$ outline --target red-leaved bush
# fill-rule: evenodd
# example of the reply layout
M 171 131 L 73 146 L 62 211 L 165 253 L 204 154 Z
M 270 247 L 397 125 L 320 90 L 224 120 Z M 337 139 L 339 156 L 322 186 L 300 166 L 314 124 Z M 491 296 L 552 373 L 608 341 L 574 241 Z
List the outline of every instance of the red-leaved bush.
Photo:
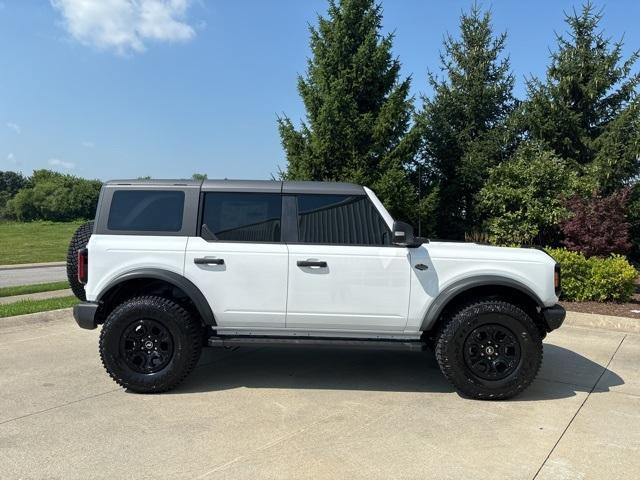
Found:
M 622 189 L 608 196 L 601 196 L 595 193 L 590 197 L 584 198 L 577 196 L 572 197 L 565 202 L 565 206 L 570 212 L 569 217 L 560 224 L 564 239 L 563 243 L 570 250 L 581 252 L 588 257 L 595 256 L 607 256 L 612 253 L 625 254 L 631 249 L 632 245 L 629 238 L 630 224 L 626 221 L 625 212 L 630 193 L 629 189 Z

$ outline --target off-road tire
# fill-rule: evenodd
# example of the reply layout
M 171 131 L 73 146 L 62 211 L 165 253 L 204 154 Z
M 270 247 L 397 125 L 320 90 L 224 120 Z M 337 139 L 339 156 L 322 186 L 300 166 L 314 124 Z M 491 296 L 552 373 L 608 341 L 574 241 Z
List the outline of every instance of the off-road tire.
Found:
M 80 225 L 73 235 L 70 242 L 67 255 L 66 266 L 67 276 L 70 287 L 75 296 L 82 301 L 86 301 L 86 295 L 84 285 L 80 283 L 77 276 L 78 270 L 78 263 L 77 252 L 86 247 L 93 232 L 94 224 L 92 220 Z
M 168 391 L 183 381 L 196 365 L 201 354 L 203 329 L 201 322 L 181 306 L 170 299 L 156 296 L 143 296 L 127 300 L 113 310 L 104 323 L 100 336 L 99 345 L 100 356 L 104 367 L 114 381 L 125 388 L 138 393 L 156 393 Z M 160 324 L 169 331 L 172 338 L 173 352 L 170 360 L 161 370 L 151 373 L 141 373 L 131 368 L 123 353 L 121 340 L 130 326 L 140 320 L 152 321 Z
M 437 361 L 443 374 L 456 389 L 460 393 L 467 397 L 475 399 L 498 400 L 511 398 L 526 389 L 536 377 L 542 362 L 543 350 L 542 341 L 539 330 L 532 318 L 516 305 L 501 300 L 481 300 L 464 305 L 452 314 L 441 330 L 436 340 L 435 352 Z M 465 360 L 465 343 L 469 335 L 482 325 L 496 325 L 509 329 L 520 344 L 520 359 L 515 368 L 507 377 L 497 380 L 482 378 L 473 372 Z

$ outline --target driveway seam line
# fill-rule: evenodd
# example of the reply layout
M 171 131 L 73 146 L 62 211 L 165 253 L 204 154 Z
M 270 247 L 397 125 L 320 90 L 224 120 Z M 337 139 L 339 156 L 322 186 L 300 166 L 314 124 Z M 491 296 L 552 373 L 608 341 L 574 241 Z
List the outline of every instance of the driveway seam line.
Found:
M 594 391 L 599 382 L 606 372 L 609 371 L 609 367 L 613 359 L 621 347 L 628 334 L 625 334 L 617 347 L 611 356 L 608 362 L 581 404 L 568 423 L 557 440 L 532 478 L 532 480 L 536 479 L 552 454 L 560 442 L 583 407 L 586 403 L 590 396 Z
M 118 388 L 103 392 L 93 395 L 79 399 L 74 400 L 63 404 L 58 405 L 42 410 L 35 412 L 30 413 L 0 422 L 0 425 L 2 425 L 15 421 L 36 415 L 42 414 L 56 409 L 65 407 L 74 404 L 87 400 L 93 399 L 117 391 L 122 390 L 122 388 Z
M 541 378 L 543 377 L 538 377 L 537 376 L 536 381 L 542 381 L 552 383 L 556 383 L 565 385 L 573 387 L 586 388 L 584 389 L 592 388 L 588 385 L 585 385 L 576 383 L 566 382 L 560 380 Z M 597 381 L 599 381 L 600 377 L 598 377 Z

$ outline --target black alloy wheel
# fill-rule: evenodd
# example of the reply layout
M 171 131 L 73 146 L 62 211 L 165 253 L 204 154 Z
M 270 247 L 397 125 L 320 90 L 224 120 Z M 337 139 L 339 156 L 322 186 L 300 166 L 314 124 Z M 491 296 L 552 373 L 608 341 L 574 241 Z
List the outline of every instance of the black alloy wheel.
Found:
M 122 355 L 126 362 L 128 367 L 137 372 L 148 374 L 158 372 L 167 366 L 173 356 L 174 350 L 174 342 L 170 332 L 163 324 L 157 321 L 149 319 L 141 319 L 132 323 L 123 333 L 121 339 L 121 349 Z
M 468 336 L 464 344 L 464 358 L 466 366 L 478 377 L 488 380 L 500 380 L 509 376 L 519 365 L 521 357 L 521 350 L 519 342 L 511 330 L 498 324 L 484 324 L 473 330 Z

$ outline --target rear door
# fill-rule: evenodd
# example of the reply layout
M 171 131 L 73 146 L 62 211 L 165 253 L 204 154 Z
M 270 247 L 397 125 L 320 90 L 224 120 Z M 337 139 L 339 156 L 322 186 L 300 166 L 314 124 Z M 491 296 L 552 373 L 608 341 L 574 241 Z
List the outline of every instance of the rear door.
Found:
M 289 282 L 287 308 L 287 328 L 313 330 L 374 331 L 402 331 L 406 325 L 410 290 L 410 269 L 407 249 L 391 245 L 391 231 L 366 195 L 297 194 L 297 241 L 289 243 Z
M 217 324 L 222 327 L 247 328 L 251 327 L 270 328 L 285 328 L 288 264 L 287 246 L 281 242 L 281 228 L 282 196 L 278 191 L 252 192 L 206 191 L 202 193 L 199 235 L 188 239 L 185 261 L 185 276 L 199 287 L 211 305 Z

